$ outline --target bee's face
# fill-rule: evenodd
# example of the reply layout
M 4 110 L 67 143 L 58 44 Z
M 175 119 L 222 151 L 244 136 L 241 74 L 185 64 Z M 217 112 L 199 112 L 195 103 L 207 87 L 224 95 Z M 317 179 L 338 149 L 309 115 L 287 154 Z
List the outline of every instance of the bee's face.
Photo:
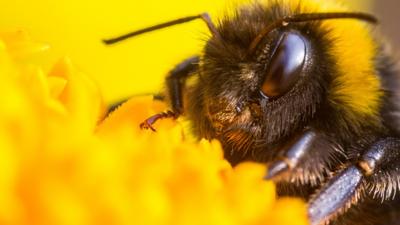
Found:
M 216 136 L 224 143 L 241 149 L 257 145 L 270 145 L 300 129 L 312 119 L 324 96 L 324 87 L 330 74 L 324 74 L 327 70 L 319 65 L 314 65 L 315 57 L 323 57 L 320 51 L 306 33 L 313 32 L 312 27 L 286 27 L 273 31 L 265 37 L 250 55 L 248 51 L 251 41 L 260 29 L 268 24 L 268 20 L 257 27 L 241 26 L 240 23 L 246 23 L 250 18 L 259 21 L 256 17 L 239 18 L 221 24 L 221 40 L 212 38 L 206 45 L 201 71 L 201 86 L 203 90 L 205 115 L 210 123 Z M 242 27 L 243 29 L 230 29 L 229 26 Z M 328 59 L 318 58 L 318 63 Z

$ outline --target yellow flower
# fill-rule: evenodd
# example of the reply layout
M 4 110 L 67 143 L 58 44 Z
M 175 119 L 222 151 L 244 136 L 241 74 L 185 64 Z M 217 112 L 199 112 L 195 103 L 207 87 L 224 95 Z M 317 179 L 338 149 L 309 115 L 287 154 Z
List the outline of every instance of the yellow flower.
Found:
M 105 119 L 102 97 L 93 81 L 75 68 L 68 58 L 61 59 L 47 74 L 40 63 L 40 55 L 45 55 L 48 45 L 32 42 L 24 32 L 0 34 L 0 99 L 0 224 L 76 225 L 101 224 L 216 224 L 220 225 L 229 224 L 284 224 L 307 225 L 305 205 L 301 201 L 293 199 L 277 199 L 273 184 L 262 179 L 265 173 L 265 166 L 247 162 L 232 169 L 223 158 L 221 147 L 217 141 L 197 141 L 186 134 L 181 121 L 164 120 L 157 124 L 157 133 L 140 130 L 138 124 L 148 116 L 165 109 L 165 105 L 148 97 L 134 98 L 123 105 Z

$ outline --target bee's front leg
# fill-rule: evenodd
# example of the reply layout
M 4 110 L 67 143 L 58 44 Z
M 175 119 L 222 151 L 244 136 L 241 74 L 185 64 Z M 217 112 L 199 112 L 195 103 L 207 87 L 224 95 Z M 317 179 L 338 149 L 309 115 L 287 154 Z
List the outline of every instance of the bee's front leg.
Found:
M 183 89 L 185 85 L 187 78 L 191 75 L 198 70 L 199 56 L 196 56 L 189 58 L 177 65 L 169 74 L 166 79 L 167 92 L 173 112 L 177 115 L 181 114 L 183 111 Z
M 156 121 L 161 119 L 168 118 L 176 118 L 180 116 L 183 112 L 183 89 L 188 78 L 191 75 L 198 70 L 199 56 L 195 56 L 185 60 L 176 66 L 169 74 L 166 79 L 167 90 L 168 98 L 170 102 L 172 110 L 164 112 L 159 113 L 148 118 L 140 124 L 140 129 L 151 129 L 152 131 L 156 131 L 153 125 Z
M 325 224 L 335 217 L 346 211 L 351 206 L 357 204 L 363 204 L 359 200 L 367 197 L 378 200 L 380 203 L 393 199 L 400 186 L 399 176 L 400 172 L 400 139 L 396 138 L 386 138 L 380 140 L 371 146 L 368 150 L 364 152 L 356 163 L 347 167 L 339 171 L 327 182 L 321 188 L 310 200 L 308 209 L 310 221 L 312 225 Z
M 268 165 L 266 179 L 275 180 L 273 181 L 303 184 L 309 184 L 315 187 L 324 181 L 326 174 L 330 172 L 332 166 L 338 164 L 343 157 L 343 153 L 339 145 L 334 143 L 331 138 L 328 137 L 320 132 L 313 129 L 306 129 L 304 132 L 297 136 L 281 150 L 277 160 Z
M 283 176 L 288 172 L 293 169 L 297 167 L 300 162 L 309 152 L 312 148 L 313 143 L 316 141 L 317 135 L 314 131 L 306 131 L 299 137 L 295 141 L 293 145 L 292 144 L 284 150 L 284 154 L 280 156 L 280 159 L 276 161 L 269 165 L 267 174 L 265 179 L 277 179 L 282 176 Z

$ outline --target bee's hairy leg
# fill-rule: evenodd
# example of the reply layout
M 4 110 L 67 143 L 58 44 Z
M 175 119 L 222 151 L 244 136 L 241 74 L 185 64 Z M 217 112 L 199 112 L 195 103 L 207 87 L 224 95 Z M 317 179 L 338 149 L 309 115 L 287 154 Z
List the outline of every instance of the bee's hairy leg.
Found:
M 330 165 L 337 163 L 339 159 L 343 154 L 340 148 L 329 140 L 331 139 L 313 129 L 307 129 L 297 136 L 283 148 L 280 155 L 277 160 L 268 165 L 267 174 L 265 178 L 270 180 L 303 183 L 308 183 L 316 187 L 324 178 L 324 175 L 329 171 Z
M 328 222 L 332 219 L 346 211 L 351 206 L 359 203 L 358 200 L 366 195 L 381 202 L 388 201 L 394 197 L 400 186 L 399 176 L 400 162 L 400 139 L 396 138 L 386 138 L 378 141 L 374 144 L 366 151 L 360 157 L 357 162 L 338 172 L 315 193 L 309 202 L 308 210 L 310 221 L 312 225 L 324 224 Z
M 186 79 L 191 75 L 198 70 L 199 56 L 195 56 L 185 60 L 179 64 L 172 70 L 169 73 L 166 79 L 168 97 L 173 111 L 168 111 L 156 114 L 150 117 L 140 124 L 140 129 L 149 129 L 153 131 L 157 130 L 152 126 L 156 121 L 160 119 L 171 118 L 175 119 L 179 117 L 183 112 L 183 89 L 185 85 Z

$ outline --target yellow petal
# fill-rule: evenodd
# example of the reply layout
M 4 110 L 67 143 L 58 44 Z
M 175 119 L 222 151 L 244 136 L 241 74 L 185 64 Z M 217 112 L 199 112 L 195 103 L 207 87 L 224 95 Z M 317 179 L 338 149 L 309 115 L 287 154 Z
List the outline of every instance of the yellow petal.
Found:
M 7 49 L 11 57 L 16 60 L 20 60 L 41 52 L 47 51 L 50 47 L 48 44 L 44 43 L 34 42 L 30 37 L 27 32 L 26 32 L 22 30 L 18 30 L 20 31 L 12 32 L 4 32 L 0 33 L 0 39 L 2 39 L 7 45 Z
M 82 132 L 89 132 L 93 131 L 96 125 L 104 113 L 104 107 L 101 95 L 97 87 L 93 81 L 89 79 L 82 73 L 76 70 L 68 58 L 64 58 L 57 63 L 53 68 L 50 74 L 50 76 L 65 78 L 67 82 L 64 89 L 60 95 L 59 99 L 73 118 L 76 123 L 79 124 Z
M 309 224 L 307 215 L 307 211 L 306 206 L 303 201 L 299 200 L 292 199 L 286 198 L 282 198 L 277 201 L 275 207 L 271 211 L 267 220 L 270 223 L 263 223 L 265 224 L 269 224 L 290 225 L 307 225 Z

